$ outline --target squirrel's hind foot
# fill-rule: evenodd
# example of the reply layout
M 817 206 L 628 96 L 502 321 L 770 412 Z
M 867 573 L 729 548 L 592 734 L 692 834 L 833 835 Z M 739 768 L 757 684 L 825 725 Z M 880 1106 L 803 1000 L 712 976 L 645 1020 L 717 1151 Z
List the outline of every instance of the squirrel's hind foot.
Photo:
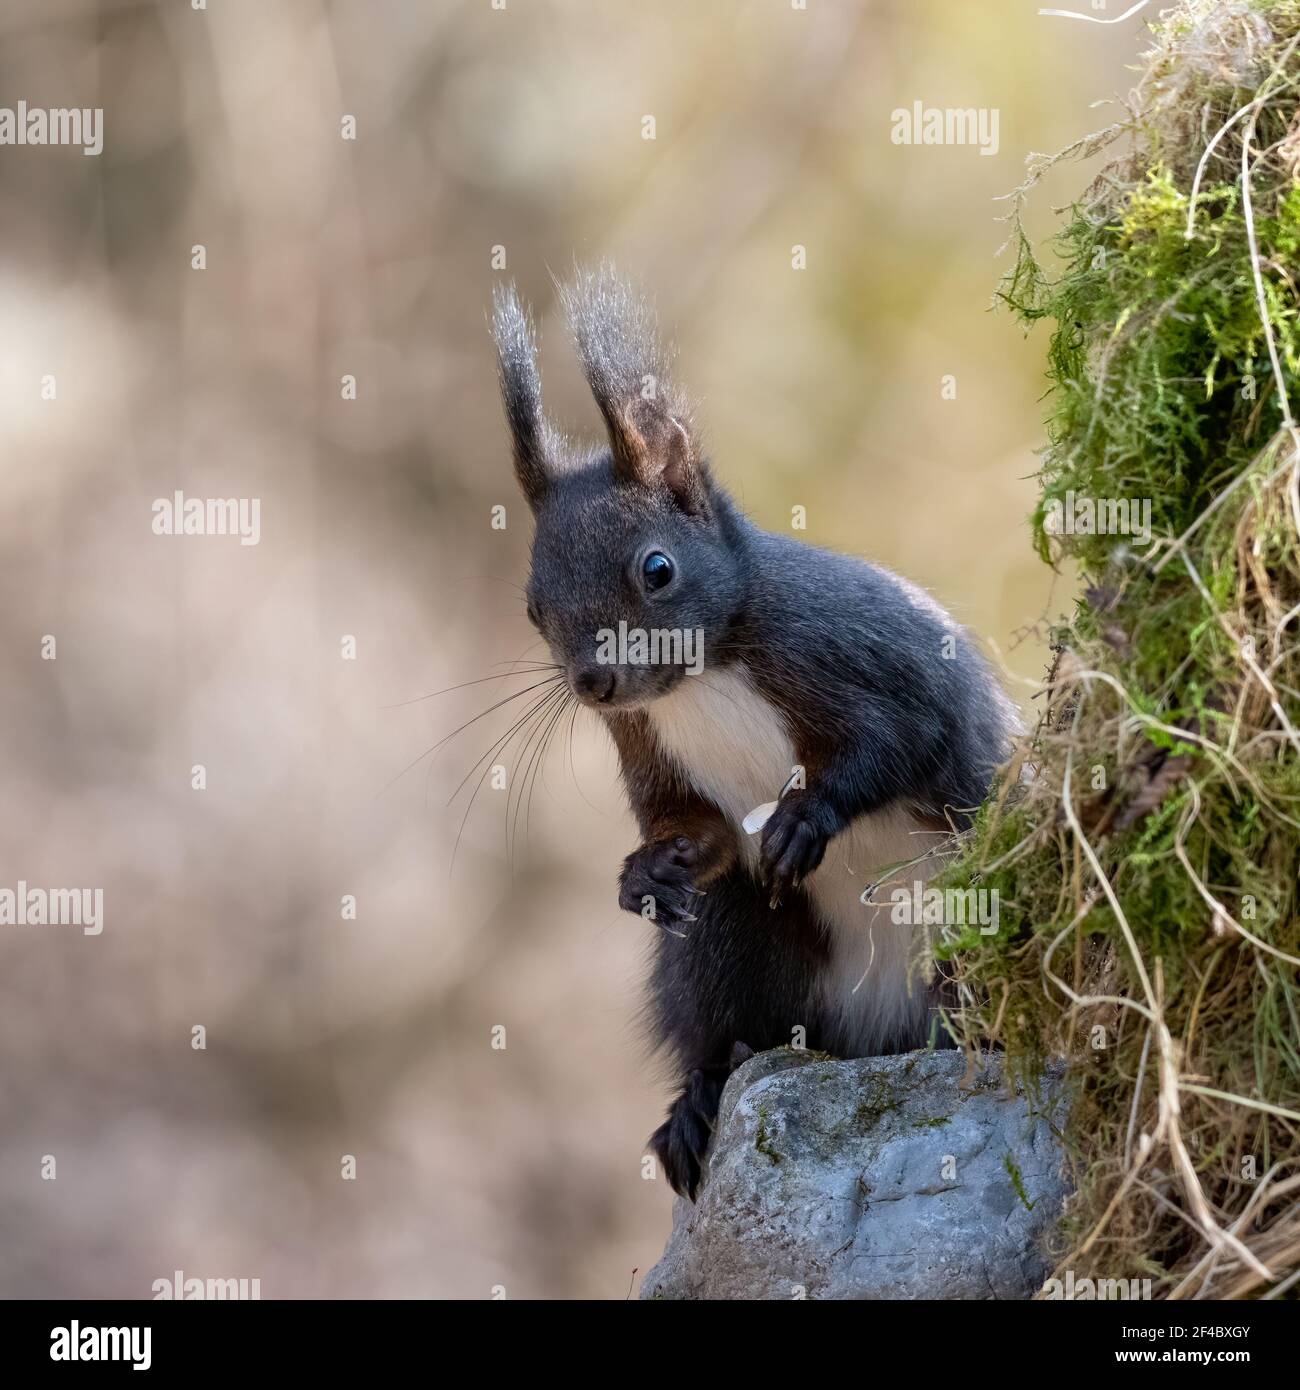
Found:
M 657 1156 L 674 1191 L 694 1202 L 699 1185 L 702 1165 L 707 1150 L 726 1077 L 726 1071 L 696 1069 L 691 1072 L 683 1090 L 669 1108 L 667 1119 L 650 1138 L 650 1146 Z

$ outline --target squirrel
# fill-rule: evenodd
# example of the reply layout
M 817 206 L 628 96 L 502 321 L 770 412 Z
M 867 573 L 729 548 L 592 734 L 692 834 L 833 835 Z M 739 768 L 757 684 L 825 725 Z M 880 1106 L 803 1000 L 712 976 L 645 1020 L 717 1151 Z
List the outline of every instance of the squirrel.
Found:
M 492 326 L 516 478 L 535 518 L 526 610 L 578 700 L 599 715 L 612 738 L 643 842 L 622 864 L 619 902 L 657 924 L 646 1018 L 653 1042 L 677 1067 L 681 1088 L 650 1143 L 675 1191 L 693 1201 L 726 1076 L 751 1052 L 792 1042 L 847 1058 L 915 1049 L 931 1039 L 940 986 L 914 978 L 920 926 L 896 925 L 865 883 L 886 867 L 920 860 L 914 879 L 933 873 L 933 851 L 969 822 L 1019 729 L 1017 714 L 969 637 L 927 593 L 884 569 L 756 527 L 714 478 L 646 301 L 607 265 L 577 273 L 559 293 L 587 380 L 608 432 L 608 447 L 584 449 L 569 443 L 543 416 L 533 324 L 512 286 L 496 288 Z M 695 634 L 702 642 L 703 660 L 633 660 L 633 642 L 609 643 L 615 629 L 622 635 Z

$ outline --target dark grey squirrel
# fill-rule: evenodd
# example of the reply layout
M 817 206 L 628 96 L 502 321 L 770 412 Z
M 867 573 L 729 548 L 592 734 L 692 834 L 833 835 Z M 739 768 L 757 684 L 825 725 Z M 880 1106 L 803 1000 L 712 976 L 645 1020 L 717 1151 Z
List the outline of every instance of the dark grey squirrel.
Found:
M 512 287 L 495 295 L 493 329 L 517 480 L 536 518 L 526 609 L 579 700 L 600 715 L 618 750 L 624 783 L 644 841 L 622 864 L 619 904 L 656 924 L 647 1020 L 653 1043 L 671 1056 L 682 1086 L 651 1143 L 675 1191 L 694 1199 L 723 1084 L 735 1064 L 753 1051 L 793 1042 L 850 1058 L 923 1047 L 935 1032 L 937 989 L 916 967 L 925 929 L 892 921 L 889 904 L 863 890 L 881 870 L 920 861 L 901 882 L 925 879 L 941 849 L 978 807 L 1018 725 L 1013 708 L 969 638 L 927 594 L 879 567 L 755 527 L 714 479 L 646 303 L 607 266 L 577 274 L 560 294 L 592 394 L 608 428 L 608 448 L 578 449 L 543 417 L 533 326 Z M 693 635 L 703 659 L 684 659 Z

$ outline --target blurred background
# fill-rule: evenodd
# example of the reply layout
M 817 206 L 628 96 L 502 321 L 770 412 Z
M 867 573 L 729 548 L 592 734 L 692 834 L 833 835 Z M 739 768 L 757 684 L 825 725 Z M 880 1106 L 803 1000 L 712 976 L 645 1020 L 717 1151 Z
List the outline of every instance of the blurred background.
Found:
M 620 4 L 567 0 L 189 0 L 6 0 L 0 11 L 0 105 L 103 107 L 104 149 L 0 146 L 0 786 L 0 885 L 102 886 L 105 929 L 0 926 L 0 1296 L 147 1297 L 159 1277 L 260 1278 L 263 1297 L 626 1297 L 661 1252 L 672 1194 L 642 1173 L 641 1150 L 670 1093 L 645 1056 L 634 1018 L 649 927 L 616 907 L 616 868 L 637 839 L 603 734 L 585 714 L 554 740 L 525 812 L 514 813 L 529 768 L 519 740 L 502 750 L 507 790 L 462 781 L 526 701 L 448 734 L 529 680 L 515 675 L 433 696 L 541 654 L 522 612 L 530 524 L 512 484 L 484 317 L 495 278 L 515 277 L 538 311 L 549 407 L 570 432 L 595 435 L 598 423 L 554 314 L 550 272 L 611 256 L 655 298 L 722 479 L 761 525 L 788 529 L 793 505 L 807 508 L 806 540 L 873 557 L 925 586 L 987 641 L 1024 709 L 1044 660 L 1042 619 L 1068 607 L 1071 593 L 1028 549 L 1045 346 L 990 309 L 1007 206 L 1028 152 L 1053 150 L 1112 118 L 1090 104 L 1125 92 L 1144 29 L 1038 17 L 1034 0 L 710 0 Z M 999 109 L 999 152 L 891 144 L 891 111 L 913 104 Z M 261 541 L 153 535 L 152 502 L 186 496 L 260 498 Z M 1032 206 L 1038 232 L 1090 176 L 1077 165 L 1052 174 Z

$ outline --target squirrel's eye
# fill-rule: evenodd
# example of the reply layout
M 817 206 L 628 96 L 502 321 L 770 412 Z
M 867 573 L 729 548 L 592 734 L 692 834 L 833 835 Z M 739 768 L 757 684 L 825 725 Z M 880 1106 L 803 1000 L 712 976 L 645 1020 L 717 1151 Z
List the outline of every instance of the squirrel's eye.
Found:
M 526 614 L 529 621 L 534 627 L 540 631 L 541 625 L 540 620 L 540 616 L 537 609 L 533 603 L 529 601 L 526 607 Z
M 675 572 L 674 564 L 669 557 L 661 552 L 655 551 L 647 555 L 643 563 L 643 575 L 646 588 L 651 592 L 660 589 L 670 582 Z

